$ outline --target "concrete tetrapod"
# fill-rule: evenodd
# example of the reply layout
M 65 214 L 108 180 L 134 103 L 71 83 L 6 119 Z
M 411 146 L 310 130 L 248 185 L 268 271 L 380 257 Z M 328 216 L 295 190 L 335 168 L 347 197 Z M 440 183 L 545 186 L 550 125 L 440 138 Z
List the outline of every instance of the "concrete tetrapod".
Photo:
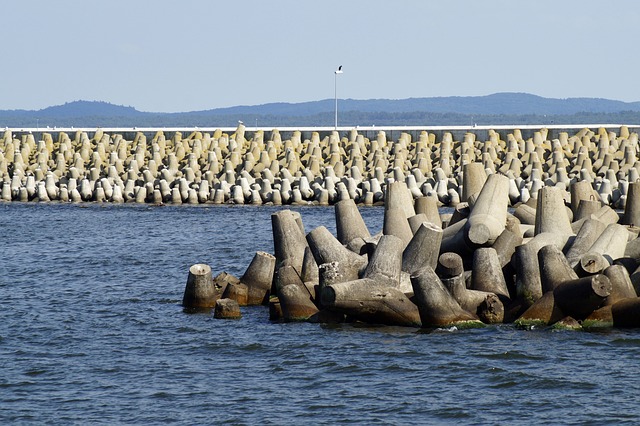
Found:
M 538 259 L 542 289 L 543 293 L 554 290 L 557 286 L 566 281 L 577 279 L 578 277 L 574 270 L 569 264 L 564 254 L 555 245 L 551 244 L 543 247 L 538 251 Z
M 468 242 L 474 247 L 491 246 L 502 232 L 505 228 L 507 217 L 509 179 L 504 176 L 496 174 L 491 174 L 487 179 L 472 208 L 465 227 L 465 235 Z
M 366 323 L 416 327 L 421 325 L 418 309 L 402 291 L 370 278 L 365 278 L 357 280 L 334 284 L 323 287 L 321 297 L 322 305 L 332 310 L 344 313 L 349 317 Z
M 430 222 L 442 228 L 442 223 L 440 215 L 438 210 L 437 199 L 436 197 L 423 196 L 423 197 L 416 198 L 415 202 L 414 207 L 416 214 L 425 214 Z
M 403 244 L 400 239 L 392 235 L 383 235 L 380 239 L 363 273 L 363 278 L 369 278 L 374 280 L 379 283 L 383 283 L 390 287 L 399 288 L 402 270 L 402 248 Z
M 615 260 L 624 256 L 626 246 L 629 235 L 626 227 L 616 223 L 612 223 L 607 226 L 589 249 L 589 251 L 603 255 L 607 259 L 610 264 Z
M 603 272 L 610 264 L 608 260 L 602 255 L 598 253 L 593 252 L 589 252 L 582 255 L 574 268 L 578 276 L 582 277 L 599 274 Z
M 422 327 L 446 327 L 450 326 L 465 327 L 472 327 L 481 326 L 482 324 L 475 315 L 468 312 L 460 307 L 460 306 L 447 290 L 439 278 L 431 267 L 428 266 L 423 268 L 411 275 L 411 280 L 414 292 L 416 303 L 419 311 Z
M 288 265 L 278 269 L 277 276 L 278 283 L 277 287 L 278 291 L 277 296 L 282 312 L 283 318 L 286 322 L 299 321 L 306 321 L 319 312 L 319 310 L 311 299 L 311 295 L 293 266 Z
M 548 186 L 541 189 L 538 194 L 536 213 L 535 234 L 548 233 L 553 233 L 568 237 L 573 234 L 569 217 L 568 217 L 564 202 L 563 193 L 564 191 L 558 188 Z
M 473 257 L 473 264 L 471 284 L 471 288 L 475 290 L 491 293 L 501 296 L 505 299 L 509 299 L 510 295 L 507 287 L 498 255 L 495 249 L 490 248 L 480 248 L 475 251 Z
M 384 211 L 383 230 L 383 235 L 393 235 L 399 238 L 403 241 L 403 249 L 407 246 L 413 237 L 413 234 L 411 228 L 403 210 L 399 208 L 389 208 Z
M 629 184 L 627 195 L 627 198 L 623 217 L 621 223 L 624 225 L 631 225 L 640 226 L 640 182 L 633 182 Z
M 209 265 L 203 264 L 194 264 L 189 269 L 189 273 L 183 297 L 182 305 L 186 308 L 191 309 L 209 309 L 214 307 L 221 294 L 214 287 L 211 269 Z
M 463 177 L 461 201 L 466 203 L 471 195 L 478 195 L 481 191 L 487 179 L 487 177 L 483 163 L 476 162 L 478 163 L 469 163 L 463 166 Z
M 536 247 L 530 244 L 524 244 L 516 247 L 514 256 L 516 275 L 515 285 L 517 298 L 527 307 L 532 305 L 543 296 L 541 277 L 539 264 Z
M 346 277 L 350 280 L 354 280 L 358 278 L 361 270 L 366 266 L 366 260 L 361 256 L 352 252 L 346 248 L 323 226 L 319 226 L 307 234 L 307 239 L 309 246 L 318 265 L 333 262 L 339 262 Z
M 634 298 L 628 298 L 620 300 L 611 306 L 611 314 L 614 327 L 635 328 L 640 327 L 640 298 L 636 297 Z
M 240 319 L 242 315 L 240 309 L 238 302 L 234 300 L 226 298 L 218 299 L 215 304 L 214 314 L 214 318 L 219 319 Z
M 415 215 L 415 211 L 413 203 L 413 198 L 405 182 L 395 181 L 387 185 L 384 202 L 385 202 L 385 212 L 389 209 L 402 209 L 405 219 L 407 219 Z
M 221 298 L 225 299 L 229 299 L 233 300 L 237 302 L 239 306 L 247 306 L 248 296 L 248 288 L 245 284 L 239 283 L 228 283 L 223 292 Z
M 335 213 L 337 238 L 341 244 L 346 245 L 356 238 L 361 238 L 365 240 L 371 236 L 369 231 L 353 199 L 341 201 L 335 204 Z
M 610 280 L 612 288 L 611 289 L 611 293 L 604 299 L 603 306 L 612 305 L 623 299 L 633 298 L 637 297 L 636 291 L 630 279 L 629 273 L 627 271 L 622 265 L 611 265 L 604 270 L 604 274 Z
M 305 249 L 307 242 L 295 215 L 289 210 L 284 210 L 271 214 L 276 269 L 286 259 L 290 259 L 292 265 L 298 271 L 302 271 Z
M 436 272 L 445 287 L 462 309 L 473 314 L 477 313 L 481 305 L 486 302 L 487 298 L 491 295 L 495 296 L 495 294 L 472 289 L 467 289 L 466 285 L 462 259 L 458 254 L 449 252 L 441 255 L 438 260 L 438 265 Z
M 520 315 L 514 322 L 517 327 L 532 328 L 542 326 L 547 326 L 553 324 L 562 319 L 565 315 L 561 309 L 555 304 L 554 292 L 547 292 L 539 298 Z
M 434 270 L 437 266 L 438 259 L 442 238 L 443 232 L 441 228 L 435 225 L 425 222 L 423 222 L 418 229 L 404 250 L 402 256 L 402 270 L 411 274 L 425 266 L 429 266 Z
M 575 267 L 580 260 L 581 256 L 585 254 L 606 228 L 605 224 L 598 220 L 593 218 L 589 218 L 584 221 L 570 247 L 566 254 L 567 260 L 572 267 Z
M 555 302 L 562 312 L 578 320 L 584 319 L 601 306 L 606 298 L 611 294 L 612 286 L 610 281 L 603 273 L 565 282 L 557 286 L 553 292 Z
M 273 278 L 275 267 L 275 257 L 268 253 L 259 250 L 254 256 L 250 264 L 239 281 L 248 287 L 248 294 L 247 305 L 259 305 L 267 302 L 269 293 L 272 286 Z

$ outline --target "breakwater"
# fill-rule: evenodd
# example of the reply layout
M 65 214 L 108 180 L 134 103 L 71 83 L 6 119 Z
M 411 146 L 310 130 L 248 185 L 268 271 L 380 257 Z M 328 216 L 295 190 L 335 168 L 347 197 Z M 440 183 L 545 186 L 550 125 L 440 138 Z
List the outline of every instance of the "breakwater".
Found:
M 191 265 L 182 304 L 188 310 L 215 310 L 215 318 L 241 318 L 240 306 L 270 304 L 270 320 L 303 321 L 326 323 L 358 322 L 413 327 L 478 327 L 484 324 L 515 323 L 522 327 L 552 326 L 563 329 L 640 326 L 640 241 L 633 217 L 640 212 L 640 182 L 632 183 L 627 207 L 622 215 L 594 197 L 595 190 L 585 180 L 572 183 L 567 193 L 562 187 L 546 186 L 540 190 L 537 197 L 509 212 L 508 177 L 496 173 L 488 175 L 473 162 L 465 166 L 464 175 L 481 182 L 478 192 L 472 192 L 453 214 L 439 215 L 434 198 L 422 197 L 415 202 L 405 182 L 392 182 L 385 195 L 383 231 L 372 236 L 352 198 L 335 204 L 336 237 L 323 225 L 306 233 L 301 214 L 284 209 L 271 215 L 274 254 L 258 251 L 240 279 L 223 271 L 214 278 L 209 264 Z
M 438 204 L 454 206 L 464 199 L 463 166 L 478 162 L 489 173 L 501 174 L 509 178 L 509 203 L 513 206 L 536 196 L 542 186 L 568 187 L 573 180 L 589 181 L 601 201 L 616 208 L 624 208 L 629 184 L 638 178 L 637 152 L 638 140 L 637 128 L 622 126 L 602 126 L 595 128 L 482 128 L 382 129 L 249 131 L 241 124 L 235 129 L 154 130 L 150 129 L 25 131 L 5 130 L 0 143 L 1 199 L 5 201 L 122 202 L 181 204 L 223 203 L 246 204 L 333 204 L 348 198 L 365 205 L 382 203 L 388 183 L 399 181 L 406 183 L 414 199 L 424 196 L 437 198 Z

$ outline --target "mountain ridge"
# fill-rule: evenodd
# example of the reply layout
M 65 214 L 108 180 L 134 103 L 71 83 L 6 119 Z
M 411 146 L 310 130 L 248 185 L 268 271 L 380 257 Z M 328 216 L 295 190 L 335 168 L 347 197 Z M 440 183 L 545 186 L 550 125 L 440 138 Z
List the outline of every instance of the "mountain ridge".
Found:
M 526 124 L 532 121 L 551 120 L 571 122 L 584 117 L 595 122 L 617 118 L 640 122 L 640 102 L 628 102 L 599 98 L 548 98 L 526 93 L 504 92 L 481 96 L 461 96 L 358 100 L 354 99 L 338 99 L 340 125 L 378 124 L 468 124 L 472 122 L 488 122 L 495 124 L 509 119 L 516 124 Z M 150 126 L 164 126 L 181 125 L 190 126 L 214 123 L 221 125 L 235 124 L 239 119 L 249 123 L 253 121 L 266 125 L 334 125 L 334 98 L 296 103 L 276 102 L 257 105 L 241 105 L 197 111 L 165 113 L 140 111 L 131 106 L 116 105 L 102 101 L 78 100 L 37 110 L 0 110 L 0 126 L 54 125 L 99 126 L 119 125 Z

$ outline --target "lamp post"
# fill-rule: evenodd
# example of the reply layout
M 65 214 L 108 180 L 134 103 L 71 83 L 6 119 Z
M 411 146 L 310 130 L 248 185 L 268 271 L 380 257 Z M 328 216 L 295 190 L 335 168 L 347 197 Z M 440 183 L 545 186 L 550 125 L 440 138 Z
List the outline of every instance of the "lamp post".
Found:
M 342 65 L 340 65 L 336 71 L 334 73 L 334 88 L 335 110 L 335 127 L 334 125 L 335 130 L 337 130 L 338 124 L 338 111 L 337 90 L 337 78 L 338 74 L 342 74 L 343 73 L 342 69 Z

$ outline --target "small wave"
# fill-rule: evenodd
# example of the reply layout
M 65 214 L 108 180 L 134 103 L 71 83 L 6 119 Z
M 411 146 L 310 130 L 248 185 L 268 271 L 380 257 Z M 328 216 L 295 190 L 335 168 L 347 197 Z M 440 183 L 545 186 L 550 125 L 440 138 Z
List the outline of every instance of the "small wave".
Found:
M 640 338 L 615 338 L 617 339 L 613 339 L 610 343 L 614 346 L 620 346 L 624 347 L 628 346 L 633 347 L 639 347 L 640 345 Z
M 43 369 L 33 369 L 25 372 L 24 374 L 28 376 L 39 376 L 47 373 L 47 370 Z
M 521 384 L 513 380 L 505 380 L 491 385 L 490 387 L 494 389 L 500 389 L 509 388 L 517 386 Z
M 532 355 L 516 351 L 503 351 L 505 352 L 488 353 L 478 354 L 478 356 L 483 358 L 495 360 L 544 360 L 547 358 L 543 356 Z
M 453 332 L 458 331 L 458 328 L 455 326 L 450 326 L 452 327 L 444 328 L 438 328 L 434 331 L 437 332 Z
M 170 393 L 163 391 L 159 391 L 152 394 L 151 393 L 151 398 L 158 399 L 164 399 L 162 400 L 172 399 L 173 397 L 174 396 Z

